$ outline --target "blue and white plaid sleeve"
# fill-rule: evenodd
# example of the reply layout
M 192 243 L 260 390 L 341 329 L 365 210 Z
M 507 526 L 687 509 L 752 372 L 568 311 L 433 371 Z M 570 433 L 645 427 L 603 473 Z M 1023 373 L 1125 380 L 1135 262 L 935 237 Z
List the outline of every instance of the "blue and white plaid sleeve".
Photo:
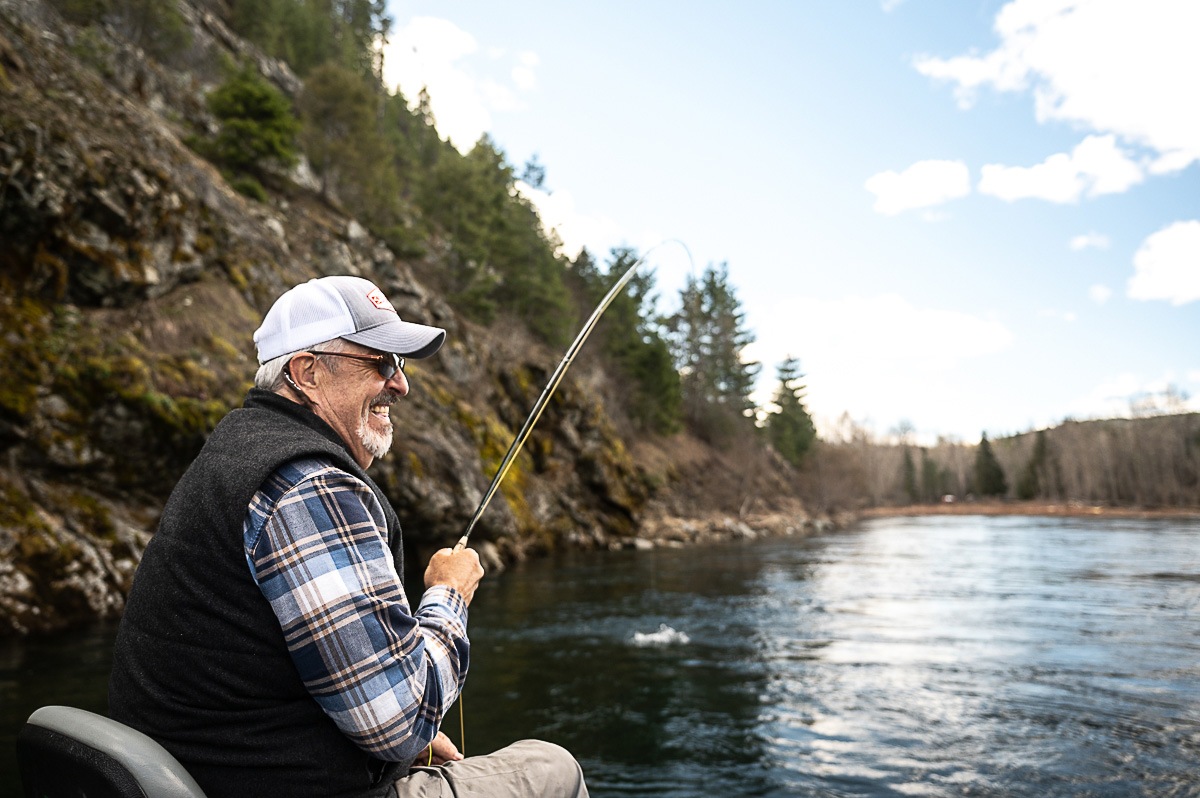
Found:
M 278 618 L 292 658 L 307 689 L 344 734 L 364 750 L 385 761 L 412 761 L 432 742 L 445 713 L 459 694 L 468 668 L 467 609 L 462 595 L 450 587 L 436 586 L 426 590 L 416 614 L 411 612 L 386 541 L 386 527 L 381 506 L 369 487 L 358 478 L 318 460 L 303 460 L 280 467 L 261 487 L 248 508 L 244 530 L 245 552 L 250 569 Z

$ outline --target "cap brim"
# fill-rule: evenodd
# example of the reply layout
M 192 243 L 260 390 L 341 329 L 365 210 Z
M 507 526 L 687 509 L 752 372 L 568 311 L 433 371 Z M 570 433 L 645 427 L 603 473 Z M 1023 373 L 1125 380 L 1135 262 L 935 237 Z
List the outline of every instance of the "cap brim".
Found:
M 365 330 L 339 336 L 347 340 L 385 352 L 394 353 L 403 357 L 417 359 L 426 358 L 437 352 L 444 342 L 446 335 L 445 329 L 395 319 Z

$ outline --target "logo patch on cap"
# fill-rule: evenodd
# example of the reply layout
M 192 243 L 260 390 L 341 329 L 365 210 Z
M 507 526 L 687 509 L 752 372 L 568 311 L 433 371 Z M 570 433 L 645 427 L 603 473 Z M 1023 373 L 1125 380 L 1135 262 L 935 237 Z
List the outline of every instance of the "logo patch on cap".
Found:
M 384 295 L 380 289 L 376 288 L 367 294 L 367 298 L 376 308 L 389 311 L 393 313 L 398 313 Z

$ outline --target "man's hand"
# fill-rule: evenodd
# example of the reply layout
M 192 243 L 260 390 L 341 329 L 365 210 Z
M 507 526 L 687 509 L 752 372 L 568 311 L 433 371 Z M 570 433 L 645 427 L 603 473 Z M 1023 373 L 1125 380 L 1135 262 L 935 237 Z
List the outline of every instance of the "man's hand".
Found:
M 463 756 L 445 734 L 439 731 L 431 744 L 432 753 L 431 762 L 434 766 L 442 765 L 448 762 L 463 760 Z M 426 749 L 425 756 L 414 764 L 423 765 L 430 763 L 429 749 Z
M 426 589 L 435 585 L 444 585 L 454 588 L 464 596 L 465 601 L 469 605 L 477 587 L 484 573 L 477 552 L 472 549 L 453 550 L 445 548 L 438 551 L 432 556 L 424 576 Z

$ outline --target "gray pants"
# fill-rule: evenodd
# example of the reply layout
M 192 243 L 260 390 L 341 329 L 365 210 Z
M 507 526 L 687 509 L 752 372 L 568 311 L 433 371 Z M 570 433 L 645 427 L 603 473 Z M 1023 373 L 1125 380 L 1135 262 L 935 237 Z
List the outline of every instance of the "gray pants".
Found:
M 441 766 L 413 768 L 409 775 L 395 782 L 394 786 L 396 798 L 589 798 L 580 766 L 569 752 L 554 744 L 536 740 L 522 740 L 491 754 L 471 757 Z

